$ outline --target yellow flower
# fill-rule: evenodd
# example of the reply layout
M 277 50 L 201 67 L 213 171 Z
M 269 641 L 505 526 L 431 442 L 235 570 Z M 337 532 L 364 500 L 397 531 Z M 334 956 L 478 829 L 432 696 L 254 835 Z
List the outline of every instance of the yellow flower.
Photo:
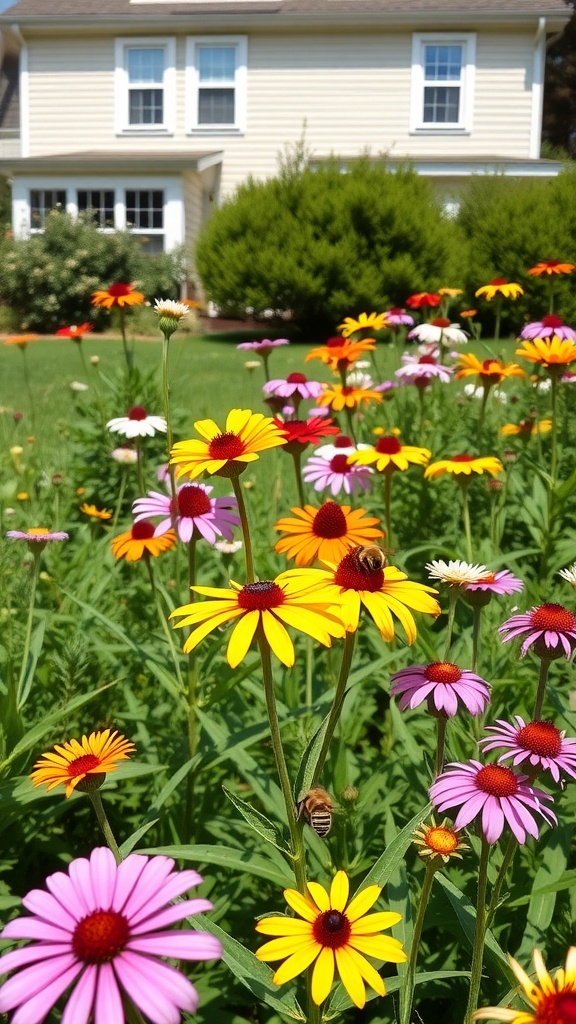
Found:
M 358 388 L 339 384 L 335 384 L 330 387 L 328 385 L 323 393 L 317 400 L 317 406 L 329 406 L 333 412 L 340 412 L 345 408 L 354 409 L 363 403 L 374 401 L 380 403 L 382 400 L 382 395 L 377 391 L 370 389 Z
M 305 362 L 318 358 L 324 363 L 330 366 L 333 371 L 338 372 L 340 368 L 346 368 L 353 364 L 359 358 L 366 353 L 374 350 L 376 346 L 376 341 L 370 338 L 366 338 L 356 341 L 350 341 L 337 337 L 329 338 L 326 344 L 311 350 L 305 358 Z
M 488 302 L 497 296 L 515 299 L 524 294 L 524 290 L 519 284 L 509 282 L 504 278 L 495 278 L 488 285 L 480 287 L 475 293 L 476 297 L 484 296 Z
M 389 472 L 395 470 L 406 471 L 411 464 L 426 465 L 432 455 L 429 449 L 401 444 L 395 436 L 386 435 L 379 438 L 374 447 L 367 447 L 352 453 L 347 460 L 353 465 L 373 466 L 379 472 Z
M 464 353 L 458 356 L 459 367 L 455 375 L 456 380 L 475 375 L 478 375 L 482 384 L 489 387 L 501 383 L 506 377 L 525 377 L 525 371 L 515 363 L 504 364 L 499 359 L 488 359 L 480 361 L 476 355 Z
M 460 454 L 448 459 L 438 461 L 428 466 L 424 473 L 424 477 L 435 478 L 445 473 L 449 474 L 470 476 L 472 474 L 481 474 L 487 471 L 492 477 L 503 471 L 503 466 L 499 459 L 490 456 L 476 457 L 466 454 Z
M 106 730 L 83 736 L 81 742 L 73 739 L 60 745 L 55 745 L 54 749 L 45 753 L 36 763 L 30 777 L 35 787 L 46 784 L 48 792 L 59 785 L 66 785 L 65 797 L 69 798 L 74 789 L 88 776 L 102 776 L 117 769 L 119 761 L 129 759 L 136 746 L 119 733 Z M 94 789 L 103 783 L 103 778 L 91 779 L 92 784 L 85 784 L 82 789 Z
M 169 617 L 183 616 L 174 628 L 189 626 L 195 627 L 185 642 L 183 650 L 189 654 L 205 636 L 220 625 L 238 619 L 230 638 L 226 654 L 229 665 L 234 669 L 244 659 L 257 630 L 261 627 L 273 653 L 288 668 L 294 664 L 295 657 L 293 644 L 285 627 L 288 625 L 312 637 L 325 646 L 331 647 L 331 637 L 343 637 L 345 632 L 341 619 L 336 613 L 338 602 L 324 585 L 321 570 L 308 569 L 296 580 L 288 573 L 282 573 L 272 581 L 260 581 L 242 586 L 230 580 L 231 589 L 194 586 L 191 590 L 213 600 L 185 605 L 173 611 Z
M 404 963 L 408 958 L 398 939 L 377 934 L 401 921 L 401 915 L 394 912 L 367 913 L 381 894 L 381 887 L 373 884 L 358 892 L 349 903 L 349 880 L 345 871 L 338 871 L 332 882 L 329 895 L 323 886 L 315 882 L 307 883 L 308 894 L 304 895 L 293 889 L 285 889 L 284 898 L 299 917 L 276 916 L 267 917 L 257 922 L 256 931 L 274 937 L 257 950 L 256 957 L 266 962 L 284 959 L 273 978 L 274 984 L 281 985 L 300 974 L 313 964 L 311 995 L 316 1006 L 322 1004 L 330 994 L 336 970 L 352 1002 L 361 1010 L 366 1003 L 366 983 L 379 995 L 385 995 L 385 983 L 365 956 L 394 963 Z
M 438 294 L 450 298 L 455 297 L 463 293 L 463 289 L 448 287 L 438 288 Z
M 521 348 L 515 350 L 515 354 L 534 363 L 547 367 L 566 366 L 576 359 L 576 343 L 568 339 L 562 339 L 557 335 L 552 335 L 552 337 L 523 340 Z
M 540 951 L 535 949 L 533 953 L 534 966 L 539 984 L 533 982 L 517 961 L 509 956 L 510 965 L 524 991 L 525 998 L 535 1012 L 528 1010 L 517 1010 L 507 1007 L 485 1007 L 476 1011 L 473 1016 L 473 1020 L 496 1020 L 509 1022 L 509 1024 L 568 1024 L 576 1018 L 576 947 L 572 946 L 567 953 L 565 968 L 560 968 L 552 979 L 546 968 Z
M 115 557 L 119 559 L 125 558 L 129 562 L 141 560 L 145 556 L 157 557 L 174 546 L 176 542 L 176 533 L 171 529 L 159 537 L 154 536 L 154 526 L 148 521 L 135 522 L 130 530 L 115 537 L 111 543 L 112 551 Z
M 548 419 L 537 421 L 530 419 L 525 419 L 518 424 L 508 423 L 501 427 L 500 433 L 505 436 L 520 436 L 527 439 L 538 434 L 550 432 L 552 428 L 552 420 Z
M 439 825 L 433 818 L 429 824 L 424 824 L 413 833 L 415 845 L 419 847 L 418 854 L 424 858 L 437 858 L 447 864 L 451 857 L 462 859 L 460 851 L 469 849 L 468 845 L 460 840 L 458 833 L 449 823 L 445 817 Z
M 361 313 L 356 321 L 353 317 L 346 317 L 342 323 L 338 327 L 344 337 L 348 338 L 353 334 L 359 331 L 369 329 L 377 331 L 383 329 L 387 326 L 386 315 L 383 313 L 379 314 L 375 312 L 369 314 Z
M 289 535 L 276 542 L 275 549 L 289 558 L 294 558 L 298 566 L 309 566 L 317 559 L 324 561 L 339 561 L 351 548 L 373 543 L 375 539 L 384 537 L 384 531 L 378 528 L 379 520 L 375 517 L 367 517 L 366 511 L 362 508 L 351 511 L 350 505 L 341 506 L 329 499 L 319 509 L 307 504 L 304 508 L 297 507 L 290 509 L 297 518 L 282 518 L 275 524 L 274 529 Z
M 113 514 L 112 511 L 105 509 L 98 509 L 95 505 L 84 502 L 80 507 L 80 511 L 93 518 L 105 521 L 111 519 Z
M 138 304 L 143 304 L 145 300 L 144 294 L 135 290 L 134 285 L 122 282 L 118 282 L 111 285 L 108 289 L 102 290 L 98 290 L 92 293 L 91 303 L 97 307 L 110 308 L 116 307 L 121 309 L 127 306 Z
M 228 413 L 224 432 L 210 419 L 196 421 L 193 426 L 205 440 L 192 439 L 176 443 L 171 450 L 171 463 L 177 466 L 176 474 L 178 478 L 186 474 L 192 480 L 204 472 L 228 477 L 237 476 L 247 468 L 247 464 L 260 458 L 258 453 L 286 443 L 286 439 L 272 418 L 250 410 L 234 409 Z

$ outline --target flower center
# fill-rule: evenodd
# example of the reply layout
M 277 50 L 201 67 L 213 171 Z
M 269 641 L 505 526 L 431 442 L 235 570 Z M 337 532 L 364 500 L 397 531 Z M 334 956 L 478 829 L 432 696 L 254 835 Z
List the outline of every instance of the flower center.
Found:
M 80 921 L 76 927 L 72 937 L 72 945 L 75 955 L 81 960 L 89 964 L 95 964 L 108 963 L 123 951 L 130 936 L 128 921 L 121 913 L 111 910 L 107 911 L 97 910 Z
M 307 378 L 303 373 L 295 372 L 288 375 L 286 379 L 287 383 L 291 383 L 302 384 L 307 382 Z
M 548 992 L 541 998 L 534 1018 L 535 1024 L 576 1024 L 576 993 L 572 991 Z
M 247 584 L 242 588 L 238 594 L 238 604 L 240 608 L 250 611 L 255 610 L 261 611 L 280 606 L 285 602 L 285 594 L 281 587 L 273 581 L 260 581 L 253 583 Z
M 499 286 L 504 285 L 508 283 L 506 278 L 499 277 L 494 279 L 489 283 L 493 286 Z
M 348 463 L 348 456 L 344 454 L 338 454 L 333 456 L 330 462 L 330 468 L 334 473 L 345 474 L 350 472 L 352 467 Z
M 454 684 L 460 680 L 462 673 L 458 666 L 453 663 L 445 662 L 436 662 L 427 665 L 424 674 L 426 679 L 437 683 L 450 684 Z
M 49 533 L 49 529 L 42 527 L 34 527 L 27 530 L 28 534 L 36 536 L 43 536 Z
M 514 795 L 518 789 L 518 782 L 515 773 L 509 768 L 499 765 L 489 765 L 482 768 L 478 773 L 475 780 L 477 788 L 493 796 L 502 797 L 508 797 Z
M 548 314 L 543 317 L 541 323 L 546 327 L 555 328 L 563 326 L 563 322 L 562 318 L 555 314 Z
M 466 462 L 473 461 L 474 457 L 468 454 L 460 454 L 452 457 L 449 461 L 456 462 Z
M 449 854 L 454 852 L 458 847 L 459 843 L 458 838 L 453 830 L 447 828 L 442 826 L 435 826 L 428 829 L 425 835 L 425 841 L 427 846 L 437 854 Z
M 326 343 L 326 347 L 331 348 L 339 348 L 346 345 L 346 340 L 338 336 L 334 336 L 327 339 Z
M 132 540 L 145 540 L 153 537 L 155 528 L 151 523 L 145 520 L 143 520 L 133 524 L 131 532 Z
M 76 758 L 67 766 L 67 772 L 70 778 L 74 778 L 82 774 L 86 773 L 92 769 L 99 767 L 101 762 L 97 756 L 93 754 L 87 754 Z
M 315 515 L 312 526 L 312 531 L 316 536 L 328 539 L 343 537 L 347 534 L 347 527 L 346 518 L 340 506 L 332 501 L 327 501 L 321 507 Z
M 313 935 L 316 941 L 324 947 L 335 949 L 341 948 L 347 944 L 351 933 L 351 925 L 346 915 L 336 910 L 330 910 L 322 913 L 315 920 L 313 926 Z
M 399 307 L 395 307 L 389 310 L 389 315 L 392 315 L 397 316 L 403 314 L 404 312 L 403 308 Z
M 421 364 L 432 365 L 436 365 L 436 360 L 432 356 L 428 355 L 423 355 L 418 359 L 418 363 Z
M 146 409 L 142 405 L 138 405 L 131 408 L 128 412 L 128 418 L 131 420 L 141 421 L 146 419 L 147 415 Z
M 335 438 L 334 442 L 334 446 L 338 448 L 343 448 L 352 447 L 353 445 L 352 439 L 348 436 L 344 435 L 340 435 Z
M 379 438 L 374 449 L 379 453 L 393 455 L 398 454 L 401 450 L 402 447 L 396 437 L 392 436 L 384 436 Z
M 551 721 L 536 721 L 528 724 L 520 729 L 516 735 L 516 742 L 525 749 L 544 757 L 557 757 L 561 750 L 561 733 Z
M 118 282 L 111 285 L 107 290 L 109 295 L 114 297 L 118 297 L 125 296 L 131 293 L 133 289 L 131 285 L 126 283 Z
M 334 577 L 335 584 L 345 589 L 360 591 L 376 592 L 382 589 L 385 577 L 383 568 L 371 568 L 365 561 L 361 561 L 359 556 L 363 548 L 360 547 L 349 553 L 340 561 Z
M 530 616 L 532 627 L 537 629 L 573 631 L 576 627 L 576 618 L 572 612 L 557 604 L 549 603 L 545 603 L 532 612 Z
M 193 518 L 204 515 L 211 511 L 211 505 L 209 497 L 202 487 L 192 484 L 185 484 L 178 492 L 176 500 L 178 512 L 183 516 Z
M 245 444 L 237 434 L 233 432 L 223 432 L 214 437 L 209 444 L 209 454 L 211 458 L 219 460 L 221 459 L 232 460 L 245 453 Z
M 450 320 L 443 318 L 436 318 L 431 322 L 433 326 L 440 327 L 438 328 L 444 329 L 450 326 Z
M 344 385 L 343 387 L 342 385 L 341 391 L 342 395 L 347 396 L 351 395 L 354 391 L 353 387 L 348 385 Z

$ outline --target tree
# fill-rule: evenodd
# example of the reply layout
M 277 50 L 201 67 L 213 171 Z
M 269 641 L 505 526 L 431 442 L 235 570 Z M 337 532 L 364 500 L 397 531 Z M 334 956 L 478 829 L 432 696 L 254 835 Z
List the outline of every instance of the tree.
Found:
M 552 151 L 561 150 L 571 157 L 576 157 L 576 14 L 575 12 L 562 33 L 548 47 L 546 63 L 543 120 L 543 142 L 553 147 Z

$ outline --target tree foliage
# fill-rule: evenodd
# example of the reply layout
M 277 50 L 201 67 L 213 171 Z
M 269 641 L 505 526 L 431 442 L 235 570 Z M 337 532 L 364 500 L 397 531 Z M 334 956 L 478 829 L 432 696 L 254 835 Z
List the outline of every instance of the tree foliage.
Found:
M 552 147 L 552 152 L 560 150 L 572 157 L 576 157 L 576 14 L 573 14 L 563 32 L 552 42 L 547 51 L 545 81 L 543 121 L 543 142 L 547 144 L 547 148 Z

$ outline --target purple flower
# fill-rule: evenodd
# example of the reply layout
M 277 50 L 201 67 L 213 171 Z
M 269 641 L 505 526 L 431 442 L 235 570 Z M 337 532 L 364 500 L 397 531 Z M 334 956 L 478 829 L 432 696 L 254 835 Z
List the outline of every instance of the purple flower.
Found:
M 412 327 L 414 324 L 414 318 L 410 315 L 402 308 L 394 307 L 384 313 L 387 326 L 397 327 L 402 326 L 407 326 Z
M 12 1018 L 14 1024 L 40 1024 L 67 989 L 74 984 L 62 1016 L 62 1024 L 109 1024 L 126 1020 L 122 1001 L 132 1002 L 154 1024 L 173 1024 L 181 1019 L 181 1012 L 195 1013 L 199 998 L 193 985 L 182 973 L 159 958 L 203 960 L 221 957 L 221 943 L 212 935 L 188 929 L 170 931 L 169 926 L 199 912 L 213 908 L 207 899 L 172 901 L 203 881 L 194 870 L 174 871 L 174 861 L 168 857 L 131 854 L 118 866 L 108 848 L 95 848 L 89 859 L 81 858 L 72 861 L 65 872 L 57 872 L 46 879 L 47 890 L 31 890 L 22 901 L 33 916 L 12 919 L 2 931 L 2 939 L 31 939 L 33 943 L 5 954 L 0 961 L 0 973 L 17 972 L 0 989 L 0 1013 L 7 1013 L 19 1007 Z
M 343 490 L 348 495 L 358 492 L 371 490 L 372 484 L 371 477 L 374 473 L 369 467 L 361 466 L 351 466 L 348 462 L 348 451 L 340 450 L 330 458 L 314 455 L 309 459 L 303 468 L 302 476 L 305 482 L 314 484 L 314 490 L 319 491 L 329 488 L 334 497 Z M 349 451 L 357 450 L 353 448 Z
M 428 699 L 429 710 L 440 712 L 449 717 L 454 716 L 462 703 L 472 715 L 482 714 L 490 699 L 490 685 L 472 671 L 460 669 L 457 665 L 447 662 L 435 662 L 425 665 L 411 666 L 393 674 L 391 678 L 392 685 L 390 691 L 393 696 L 401 695 L 399 703 L 400 710 L 414 709 Z
M 263 385 L 264 394 L 288 398 L 295 396 L 300 400 L 315 400 L 322 394 L 323 386 L 320 382 L 308 381 L 305 375 L 299 372 L 295 372 L 288 375 L 287 379 L 280 379 L 272 380 Z
M 469 825 L 482 811 L 481 828 L 488 843 L 493 844 L 500 838 L 506 822 L 519 843 L 525 843 L 527 834 L 538 839 L 538 826 L 531 812 L 536 811 L 552 826 L 557 823 L 556 816 L 544 803 L 553 799 L 550 795 L 525 783 L 529 776 L 515 774 L 511 768 L 500 765 L 484 765 L 473 759 L 467 763 L 452 763 L 435 781 L 430 788 L 430 798 L 441 813 L 450 808 L 461 807 L 454 823 L 455 830 Z
M 478 582 L 466 584 L 463 589 L 466 591 L 485 591 L 500 595 L 508 595 L 524 590 L 524 585 L 522 581 L 507 570 L 501 570 Z
M 525 637 L 521 650 L 522 657 L 532 645 L 538 658 L 551 660 L 565 655 L 569 660 L 576 645 L 576 616 L 561 605 L 549 603 L 534 607 L 528 612 L 512 616 L 498 628 L 504 643 L 521 636 Z
M 532 322 L 526 325 L 522 330 L 520 335 L 521 339 L 547 338 L 555 335 L 564 340 L 576 340 L 576 331 L 564 324 L 561 318 L 553 313 L 543 317 L 541 321 Z
M 392 381 L 384 381 L 374 386 L 374 390 L 378 392 L 385 393 L 394 389 L 398 386 L 396 382 Z
M 272 349 L 277 348 L 277 347 L 290 344 L 289 339 L 282 338 L 273 340 L 265 339 L 260 341 L 256 340 L 242 343 L 236 346 L 239 350 L 257 351 L 261 355 L 266 357 Z
M 44 544 L 51 541 L 63 541 L 69 539 L 69 535 L 61 531 L 50 531 L 46 528 L 37 527 L 31 528 L 27 531 L 21 531 L 13 530 L 7 531 L 5 536 L 10 539 L 19 540 L 24 540 L 36 544 Z
M 450 383 L 454 369 L 440 364 L 430 355 L 422 355 L 418 357 L 405 353 L 402 357 L 403 365 L 394 373 L 403 383 L 414 384 L 421 382 L 430 383 L 434 377 L 445 383 Z
M 527 762 L 530 766 L 549 771 L 555 781 L 559 783 L 561 770 L 576 779 L 576 739 L 565 739 L 565 735 L 551 721 L 535 721 L 526 723 L 521 716 L 515 715 L 516 726 L 498 718 L 497 725 L 487 727 L 485 732 L 493 734 L 479 740 L 479 745 L 485 752 L 503 747 L 507 751 L 499 756 L 499 762 L 511 759 L 514 766 Z
M 209 494 L 213 490 L 212 486 L 195 483 L 185 483 L 177 489 L 174 509 L 171 497 L 154 491 L 149 491 L 147 497 L 137 499 L 133 504 L 133 513 L 137 522 L 159 516 L 165 517 L 156 527 L 154 533 L 155 538 L 164 534 L 172 527 L 172 514 L 174 510 L 177 531 L 180 540 L 186 543 L 190 541 L 195 531 L 212 545 L 220 535 L 231 541 L 233 534 L 233 527 L 240 525 L 240 518 L 229 510 L 238 507 L 234 497 L 210 498 Z

